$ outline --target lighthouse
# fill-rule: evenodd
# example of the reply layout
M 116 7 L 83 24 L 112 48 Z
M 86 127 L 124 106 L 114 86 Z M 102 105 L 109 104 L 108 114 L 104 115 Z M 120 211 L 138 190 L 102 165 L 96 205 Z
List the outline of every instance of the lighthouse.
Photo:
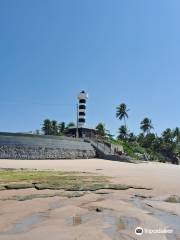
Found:
M 88 94 L 83 90 L 78 94 L 78 102 L 79 100 L 78 109 L 78 128 L 81 128 L 85 126 L 86 122 L 86 102 L 88 98 Z
M 77 110 L 77 123 L 76 127 L 72 127 L 68 128 L 68 130 L 66 134 L 68 137 L 85 138 L 95 138 L 96 134 L 96 130 L 92 128 L 86 126 L 86 105 L 88 97 L 88 93 L 83 90 L 78 94 L 77 99 L 78 97 Z

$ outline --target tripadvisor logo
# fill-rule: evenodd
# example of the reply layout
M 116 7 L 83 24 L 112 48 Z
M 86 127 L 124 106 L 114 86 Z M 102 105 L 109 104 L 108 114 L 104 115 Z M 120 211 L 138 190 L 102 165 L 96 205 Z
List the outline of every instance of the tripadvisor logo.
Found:
M 168 234 L 166 233 L 170 234 L 173 233 L 173 229 L 148 229 L 144 228 L 144 229 L 140 227 L 138 227 L 135 229 L 135 233 L 136 235 L 151 234 Z
M 143 228 L 139 227 L 138 226 L 135 230 L 135 234 L 138 235 L 142 235 L 143 233 Z

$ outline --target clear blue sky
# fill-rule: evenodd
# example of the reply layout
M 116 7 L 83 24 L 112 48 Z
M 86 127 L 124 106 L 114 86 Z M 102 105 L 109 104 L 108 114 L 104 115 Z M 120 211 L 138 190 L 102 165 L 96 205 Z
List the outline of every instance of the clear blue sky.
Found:
M 87 118 L 87 125 L 93 127 L 99 122 L 106 122 L 106 127 L 116 134 L 118 128 L 122 123 L 115 118 L 115 108 L 120 103 L 125 102 L 130 110 L 128 124 L 130 129 L 138 134 L 140 121 L 145 117 L 151 117 L 155 130 L 158 134 L 167 127 L 174 128 L 180 125 L 180 19 L 180 0 L 154 0 L 148 1 L 142 0 L 17 0 L 0 0 L 0 131 L 26 131 L 38 129 L 43 119 L 48 118 L 68 122 L 76 120 L 76 96 L 81 89 L 85 89 L 89 94 Z

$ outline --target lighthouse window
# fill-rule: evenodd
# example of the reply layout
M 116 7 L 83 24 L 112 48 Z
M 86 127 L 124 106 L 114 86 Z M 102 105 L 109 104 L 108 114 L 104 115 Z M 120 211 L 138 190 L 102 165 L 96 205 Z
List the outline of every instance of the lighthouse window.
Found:
M 79 112 L 79 116 L 85 116 L 85 112 Z
M 79 109 L 86 109 L 86 106 L 85 105 L 81 105 L 80 104 Z
M 86 103 L 86 100 L 85 99 L 81 99 L 80 98 L 79 103 Z

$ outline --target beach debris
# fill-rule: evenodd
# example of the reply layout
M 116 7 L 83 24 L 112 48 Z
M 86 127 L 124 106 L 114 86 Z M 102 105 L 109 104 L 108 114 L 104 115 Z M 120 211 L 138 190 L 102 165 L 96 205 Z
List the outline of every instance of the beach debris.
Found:
M 102 212 L 102 209 L 100 208 L 96 208 L 96 212 Z

